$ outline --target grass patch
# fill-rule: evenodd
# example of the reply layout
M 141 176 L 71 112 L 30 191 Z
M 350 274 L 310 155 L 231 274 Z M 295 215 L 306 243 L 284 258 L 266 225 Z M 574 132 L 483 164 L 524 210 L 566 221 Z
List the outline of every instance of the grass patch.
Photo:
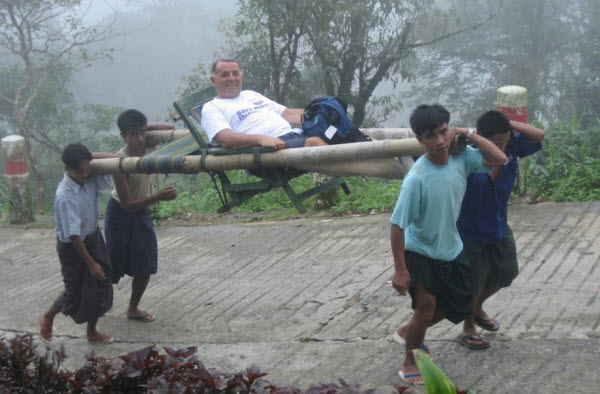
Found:
M 526 168 L 527 179 L 530 188 L 529 192 L 535 196 L 540 196 L 543 200 L 559 202 L 564 201 L 583 201 L 600 200 L 600 152 L 598 148 L 600 144 L 600 119 L 595 126 L 587 130 L 581 130 L 577 119 L 573 118 L 571 122 L 565 125 L 561 124 L 550 126 L 547 131 L 543 149 L 527 161 Z
M 168 184 L 173 184 L 178 188 L 179 194 L 177 200 L 161 202 L 152 206 L 152 215 L 155 222 L 171 217 L 184 217 L 189 214 L 200 213 L 214 213 L 222 205 L 219 196 L 208 175 L 201 174 L 195 177 L 191 175 L 183 176 L 170 176 Z M 400 190 L 401 180 L 388 180 L 352 177 L 345 179 L 352 192 L 349 196 L 345 194 L 339 188 L 340 202 L 329 210 L 333 214 L 385 212 L 393 210 Z M 299 215 L 285 193 L 280 188 L 255 196 L 241 206 L 233 209 L 232 213 L 250 213 L 271 212 L 265 219 L 283 219 Z M 313 187 L 313 178 L 309 173 L 294 179 L 289 183 L 297 193 Z M 240 170 L 227 173 L 233 183 L 259 180 L 257 178 L 247 175 L 245 171 Z M 317 211 L 315 200 L 316 196 L 304 201 L 305 206 L 312 212 Z

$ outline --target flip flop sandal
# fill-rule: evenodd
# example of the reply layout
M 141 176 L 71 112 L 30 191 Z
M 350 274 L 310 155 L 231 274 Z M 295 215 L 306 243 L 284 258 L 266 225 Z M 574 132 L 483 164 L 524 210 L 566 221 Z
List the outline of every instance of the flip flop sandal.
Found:
M 485 330 L 494 332 L 499 330 L 500 326 L 498 322 L 495 320 L 486 315 L 484 316 L 480 316 L 474 315 L 474 323 Z
M 417 373 L 408 373 L 404 374 L 401 370 L 398 373 L 400 378 L 409 384 L 420 385 L 424 385 L 424 381 L 419 381 L 417 382 L 407 380 L 411 378 L 422 377 L 421 373 L 415 372 Z
M 398 343 L 406 348 L 406 343 L 404 339 L 396 332 L 398 331 L 394 331 L 393 335 L 392 333 L 392 338 Z M 431 352 L 429 348 L 423 342 L 421 345 L 421 350 L 424 352 L 431 358 Z
M 480 335 L 476 334 L 470 335 L 459 335 L 457 338 L 458 343 L 470 349 L 475 350 L 480 350 L 485 349 L 490 347 L 489 342 L 483 339 Z M 478 342 L 480 343 L 473 343 Z
M 100 333 L 99 336 L 100 338 L 87 337 L 87 341 L 90 343 L 97 344 L 101 344 L 105 345 L 113 343 L 115 339 L 109 335 L 104 333 Z
M 130 320 L 133 320 L 146 323 L 154 321 L 156 317 L 152 314 L 149 313 L 145 311 L 141 312 L 144 314 L 135 316 L 127 314 L 127 318 Z
M 43 312 L 41 312 L 38 316 L 37 320 L 38 334 L 41 340 L 46 343 L 51 343 L 52 339 L 52 330 L 45 336 L 43 333 L 43 326 L 42 322 L 43 318 Z

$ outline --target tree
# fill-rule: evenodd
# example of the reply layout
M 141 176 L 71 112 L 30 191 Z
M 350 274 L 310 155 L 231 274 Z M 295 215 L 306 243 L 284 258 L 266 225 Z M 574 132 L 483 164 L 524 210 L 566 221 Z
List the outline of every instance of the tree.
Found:
M 530 115 L 551 121 L 566 120 L 576 111 L 589 111 L 595 106 L 598 112 L 598 102 L 592 104 L 596 95 L 584 87 L 598 88 L 598 28 L 591 13 L 600 11 L 598 2 L 593 0 L 575 0 L 571 2 L 555 0 L 505 0 L 496 18 L 475 31 L 466 32 L 463 36 L 450 39 L 420 51 L 419 62 L 414 65 L 417 76 L 417 82 L 409 94 L 421 102 L 430 100 L 443 101 L 465 122 L 474 122 L 478 114 L 490 107 L 496 98 L 496 88 L 505 85 L 519 85 L 528 88 L 528 107 Z M 452 0 L 451 4 L 455 7 L 463 5 L 471 18 L 487 9 L 487 2 L 483 0 Z
M 66 67 L 72 71 L 88 64 L 93 60 L 108 55 L 110 51 L 104 49 L 94 53 L 88 50 L 89 45 L 109 38 L 113 33 L 110 20 L 99 24 L 87 26 L 82 21 L 83 15 L 77 13 L 82 0 L 0 0 L 0 46 L 9 62 L 18 63 L 23 71 L 22 76 L 14 90 L 8 92 L 3 89 L 0 93 L 0 100 L 9 104 L 12 110 L 12 122 L 17 132 L 25 138 L 27 154 L 31 170 L 37 182 L 37 205 L 40 209 L 45 197 L 44 180 L 34 152 L 33 143 L 36 139 L 41 140 L 44 136 L 33 134 L 30 118 L 36 116 L 32 112 L 33 105 L 52 76 Z
M 436 7 L 433 0 L 365 0 L 357 2 L 332 1 L 324 2 L 314 0 L 310 9 L 315 22 L 310 25 L 309 32 L 310 41 L 316 58 L 323 68 L 329 80 L 328 93 L 336 95 L 353 106 L 353 122 L 359 126 L 365 121 L 367 104 L 380 84 L 389 80 L 396 84 L 400 79 L 407 80 L 412 77 L 407 66 L 418 48 L 430 46 L 468 30 L 474 29 L 493 18 L 493 8 L 488 9 L 484 17 L 471 19 L 460 24 L 452 22 L 450 16 L 455 15 L 456 10 L 443 11 Z
M 243 66 L 246 84 L 271 96 L 280 102 L 285 102 L 289 93 L 306 99 L 305 86 L 311 91 L 316 87 L 323 94 L 336 95 L 350 104 L 353 110 L 352 119 L 359 127 L 367 116 L 367 104 L 371 101 L 385 108 L 384 114 L 402 105 L 387 95 L 372 101 L 375 90 L 382 82 L 390 81 L 394 84 L 411 77 L 407 70 L 407 65 L 417 48 L 427 46 L 480 25 L 493 16 L 487 16 L 483 21 L 471 20 L 460 29 L 447 21 L 450 13 L 436 8 L 434 0 L 365 0 L 354 2 L 338 0 L 325 1 L 315 0 L 282 1 L 268 0 L 241 0 L 239 15 L 232 27 L 225 30 L 230 38 L 229 51 Z
M 293 78 L 297 73 L 300 61 L 301 47 L 305 43 L 306 27 L 308 21 L 305 14 L 308 4 L 307 0 L 240 0 L 239 5 L 238 17 L 232 25 L 226 25 L 223 29 L 227 37 L 226 51 L 243 65 L 245 82 L 249 86 L 268 95 L 274 100 L 281 103 L 285 102 Z

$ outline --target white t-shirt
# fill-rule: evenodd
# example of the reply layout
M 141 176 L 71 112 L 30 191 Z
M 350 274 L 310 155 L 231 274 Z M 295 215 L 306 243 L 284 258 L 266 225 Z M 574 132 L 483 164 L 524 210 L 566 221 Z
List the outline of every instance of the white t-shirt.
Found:
M 278 137 L 294 131 L 289 123 L 281 116 L 286 107 L 275 102 L 254 91 L 246 90 L 241 92 L 237 98 L 215 98 L 203 106 L 202 110 L 201 125 L 207 135 L 210 143 L 216 143 L 213 139 L 218 132 L 225 129 L 230 129 L 237 133 Z

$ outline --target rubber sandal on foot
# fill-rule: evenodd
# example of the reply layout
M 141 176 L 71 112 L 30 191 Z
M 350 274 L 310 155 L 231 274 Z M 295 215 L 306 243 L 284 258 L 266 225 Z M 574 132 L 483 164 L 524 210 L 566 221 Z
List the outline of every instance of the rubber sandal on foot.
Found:
M 421 373 L 415 372 L 417 373 L 408 373 L 404 374 L 401 370 L 398 373 L 401 379 L 405 381 L 405 382 L 409 384 L 420 385 L 424 385 L 424 381 L 423 380 L 415 382 L 413 381 L 408 380 L 408 379 L 422 377 Z
M 112 343 L 116 340 L 109 335 L 104 333 L 98 333 L 100 334 L 96 337 L 87 337 L 87 341 L 90 343 L 107 345 Z
M 154 315 L 147 312 L 143 311 L 141 315 L 127 315 L 127 318 L 131 320 L 147 323 L 155 320 L 155 316 Z
M 404 339 L 395 331 L 392 335 L 392 338 L 398 343 L 406 348 L 406 343 Z M 431 358 L 431 352 L 429 348 L 423 342 L 421 345 L 421 350 L 424 352 Z

